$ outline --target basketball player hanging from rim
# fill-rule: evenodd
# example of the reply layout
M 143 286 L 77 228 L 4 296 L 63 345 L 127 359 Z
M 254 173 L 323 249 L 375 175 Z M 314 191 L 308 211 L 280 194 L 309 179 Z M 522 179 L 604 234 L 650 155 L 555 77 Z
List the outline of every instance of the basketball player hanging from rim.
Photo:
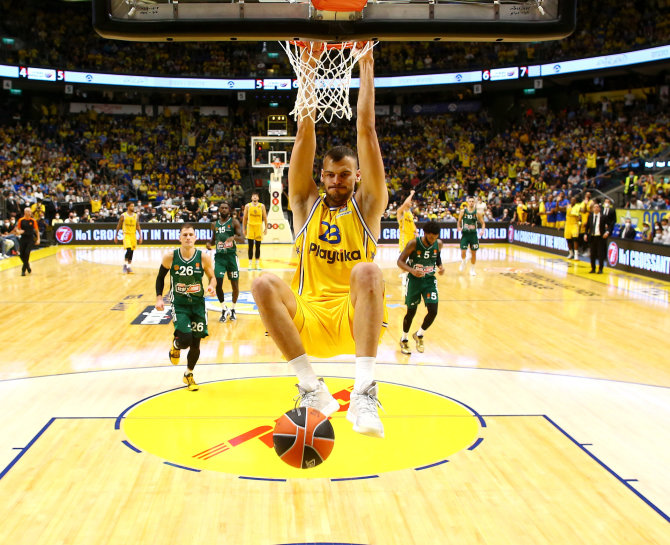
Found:
M 180 363 L 180 350 L 188 348 L 187 361 L 187 369 L 184 374 L 183 381 L 191 392 L 199 388 L 193 377 L 193 372 L 200 355 L 200 340 L 208 336 L 207 317 L 202 281 L 203 273 L 207 276 L 209 283 L 206 291 L 208 295 L 214 295 L 216 282 L 210 256 L 195 248 L 196 237 L 194 225 L 185 222 L 181 227 L 179 236 L 180 247 L 163 255 L 156 281 L 156 302 L 155 307 L 159 312 L 164 310 L 163 292 L 165 277 L 169 272 L 171 277 L 170 298 L 174 328 L 174 335 L 169 352 L 169 359 L 174 366 Z
M 253 192 L 251 196 L 251 202 L 246 204 L 243 213 L 243 234 L 248 240 L 248 270 L 252 270 L 252 268 L 260 269 L 260 249 L 263 236 L 267 234 L 267 212 L 264 204 L 259 202 L 259 193 Z M 255 256 L 256 266 L 252 267 L 252 261 Z M 255 254 L 254 251 L 254 244 L 255 246 Z
M 214 267 L 216 282 L 216 291 L 217 297 L 222 306 L 221 322 L 236 320 L 236 311 L 235 307 L 239 294 L 239 266 L 237 256 L 236 242 L 244 242 L 240 222 L 231 216 L 230 205 L 226 202 L 222 202 L 219 207 L 217 220 L 212 226 L 212 239 L 205 245 L 209 251 L 215 246 Z M 231 283 L 232 293 L 232 301 L 230 310 L 224 302 L 223 279 L 226 274 Z
M 441 258 L 442 242 L 439 238 L 440 229 L 439 224 L 433 221 L 428 221 L 423 227 L 424 234 L 409 241 L 397 260 L 398 267 L 409 274 L 408 280 L 405 289 L 405 303 L 407 307 L 407 311 L 403 321 L 403 332 L 400 342 L 401 352 L 407 355 L 411 354 L 408 341 L 408 334 L 419 304 L 422 298 L 427 309 L 427 313 L 420 328 L 412 335 L 418 352 L 424 353 L 424 333 L 432 324 L 437 314 L 439 300 L 438 295 L 437 279 L 434 270 L 438 268 L 438 274 L 443 275 L 444 271 Z
M 373 261 L 380 229 L 380 221 L 388 201 L 383 162 L 375 128 L 374 63 L 371 47 L 361 55 L 358 43 L 352 54 L 359 54 L 360 80 L 357 115 L 357 152 L 341 145 L 326 152 L 321 171 L 324 193 L 321 197 L 312 176 L 316 147 L 314 106 L 307 106 L 299 122 L 288 173 L 289 197 L 297 233 L 295 244 L 299 262 L 290 287 L 277 276 L 266 273 L 253 281 L 252 292 L 265 327 L 298 377 L 299 406 L 316 408 L 328 417 L 339 409 L 339 403 L 332 396 L 322 378 L 317 378 L 307 355 L 320 358 L 355 353 L 355 381 L 347 416 L 355 431 L 375 437 L 383 437 L 383 425 L 378 414 L 378 388 L 374 378 L 376 354 L 386 317 L 382 271 Z M 321 54 L 320 45 L 308 43 L 303 52 L 303 61 L 315 64 Z

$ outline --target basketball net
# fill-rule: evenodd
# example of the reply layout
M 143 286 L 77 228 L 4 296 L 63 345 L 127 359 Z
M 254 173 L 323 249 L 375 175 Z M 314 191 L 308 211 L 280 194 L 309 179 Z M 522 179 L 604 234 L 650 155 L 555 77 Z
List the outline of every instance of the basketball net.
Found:
M 297 77 L 298 87 L 295 106 L 290 113 L 297 122 L 313 115 L 315 122 L 323 121 L 329 123 L 336 118 L 352 119 L 352 111 L 349 101 L 349 94 L 352 71 L 359 58 L 368 52 L 376 43 L 370 42 L 317 43 L 294 41 L 279 42 L 286 52 Z
M 272 179 L 275 181 L 281 182 L 283 174 L 284 166 L 285 166 L 283 162 L 279 160 L 276 160 L 271 163 L 273 170 L 273 175 Z

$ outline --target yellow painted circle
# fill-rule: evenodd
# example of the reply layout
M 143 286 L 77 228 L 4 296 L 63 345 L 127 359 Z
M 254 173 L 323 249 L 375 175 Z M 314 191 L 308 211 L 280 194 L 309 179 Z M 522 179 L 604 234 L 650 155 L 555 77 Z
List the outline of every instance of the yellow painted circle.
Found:
M 140 449 L 182 466 L 260 478 L 351 478 L 374 475 L 384 472 L 423 467 L 443 460 L 474 443 L 479 433 L 479 420 L 471 411 L 453 400 L 434 393 L 405 386 L 379 383 L 379 398 L 385 408 L 380 413 L 385 429 L 385 439 L 375 439 L 356 433 L 345 417 L 353 379 L 326 378 L 331 393 L 342 405 L 331 419 L 335 432 L 335 444 L 332 454 L 323 464 L 308 470 L 292 468 L 279 459 L 272 445 L 272 432 L 277 418 L 293 407 L 296 379 L 291 377 L 269 377 L 241 379 L 202 384 L 198 392 L 190 392 L 184 388 L 152 397 L 133 407 L 123 418 L 122 428 L 131 444 Z

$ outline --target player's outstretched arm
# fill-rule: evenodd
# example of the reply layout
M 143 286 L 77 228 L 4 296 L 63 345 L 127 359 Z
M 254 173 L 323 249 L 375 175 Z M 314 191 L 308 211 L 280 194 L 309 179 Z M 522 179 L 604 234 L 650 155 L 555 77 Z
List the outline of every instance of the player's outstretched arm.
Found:
M 415 194 L 415 190 L 411 190 L 408 197 L 405 200 L 398 208 L 396 213 L 397 215 L 397 219 L 400 221 L 405 212 L 410 208 L 414 194 Z
M 304 108 L 299 114 L 296 137 L 291 154 L 288 175 L 288 192 L 289 202 L 294 215 L 294 223 L 296 231 L 301 229 L 314 202 L 318 197 L 318 190 L 313 178 L 313 172 L 316 147 L 315 120 L 316 111 L 314 102 L 311 97 L 307 95 Z M 302 53 L 302 61 L 314 67 L 322 52 L 323 44 L 316 42 L 308 42 Z M 301 81 L 299 85 L 309 88 L 313 88 L 313 84 Z M 310 77 L 302 74 L 301 78 Z
M 366 222 L 375 235 L 379 235 L 381 217 L 388 204 L 388 191 L 386 184 L 384 166 L 375 126 L 374 58 L 371 47 L 358 61 L 360 69 L 360 87 L 357 104 L 357 148 L 361 178 L 361 183 L 357 195 L 357 199 Z
M 165 278 L 172 265 L 173 255 L 172 251 L 164 254 L 161 263 L 156 280 L 156 302 L 155 307 L 159 312 L 164 310 L 163 292 L 164 288 Z

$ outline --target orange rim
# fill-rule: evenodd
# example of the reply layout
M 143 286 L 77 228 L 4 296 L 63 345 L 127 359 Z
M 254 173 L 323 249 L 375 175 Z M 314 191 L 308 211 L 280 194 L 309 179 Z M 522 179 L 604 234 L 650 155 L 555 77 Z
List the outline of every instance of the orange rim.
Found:
M 323 43 L 324 47 L 329 50 L 332 49 L 341 49 L 352 48 L 355 46 L 355 42 L 343 42 L 341 43 Z M 297 46 L 302 48 L 306 48 L 310 42 L 291 40 L 290 39 L 289 43 Z

